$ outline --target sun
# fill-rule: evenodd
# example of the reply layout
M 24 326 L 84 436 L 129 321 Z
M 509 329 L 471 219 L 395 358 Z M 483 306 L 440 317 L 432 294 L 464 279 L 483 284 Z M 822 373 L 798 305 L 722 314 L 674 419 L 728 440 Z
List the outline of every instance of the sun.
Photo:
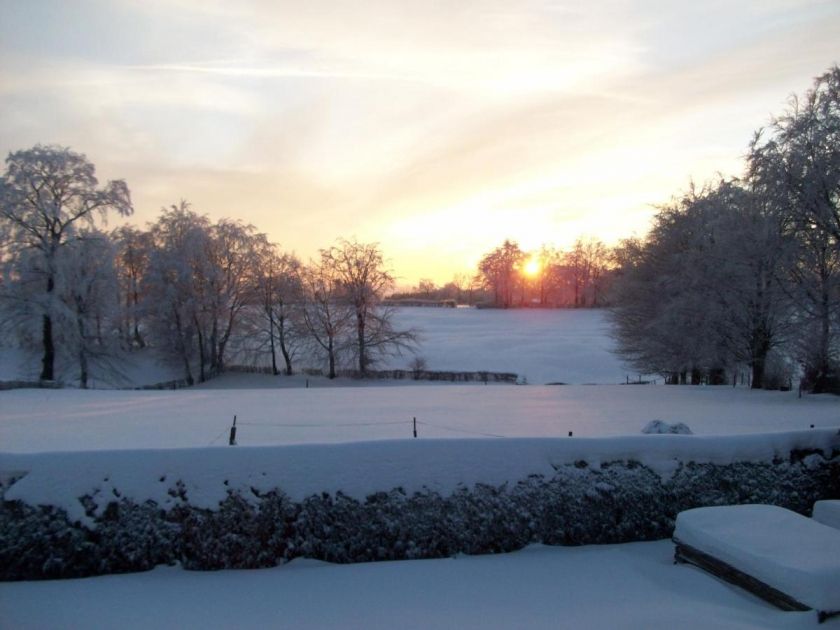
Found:
M 541 267 L 539 260 L 535 258 L 530 258 L 526 263 L 524 267 L 524 273 L 528 276 L 533 277 L 538 275 L 540 271 Z

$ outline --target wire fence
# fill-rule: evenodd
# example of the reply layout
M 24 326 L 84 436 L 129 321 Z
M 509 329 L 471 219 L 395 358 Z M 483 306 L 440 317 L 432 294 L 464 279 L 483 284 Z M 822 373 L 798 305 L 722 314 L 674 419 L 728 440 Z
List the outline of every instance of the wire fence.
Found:
M 505 438 L 510 437 L 494 433 L 461 428 L 442 424 L 423 421 L 412 418 L 411 420 L 393 421 L 345 422 L 326 423 L 322 422 L 312 423 L 296 423 L 249 421 L 239 421 L 235 419 L 232 426 L 224 429 L 209 442 L 208 446 L 216 445 L 226 433 L 230 432 L 229 444 L 234 445 L 236 433 L 233 427 L 252 427 L 285 429 L 308 428 L 332 428 L 339 429 L 384 426 L 407 426 L 407 433 L 415 438 L 419 437 L 417 427 L 428 427 L 444 431 L 461 434 L 498 438 Z

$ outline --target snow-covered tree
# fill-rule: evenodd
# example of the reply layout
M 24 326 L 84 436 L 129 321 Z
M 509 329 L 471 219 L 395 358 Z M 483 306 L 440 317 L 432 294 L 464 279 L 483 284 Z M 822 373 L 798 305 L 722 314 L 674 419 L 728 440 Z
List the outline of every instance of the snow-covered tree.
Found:
M 0 179 L 0 232 L 2 236 L 2 251 L 0 255 L 4 265 L 14 267 L 20 264 L 22 273 L 41 275 L 41 298 L 37 303 L 41 325 L 41 342 L 43 350 L 41 380 L 53 380 L 55 376 L 55 358 L 56 354 L 54 324 L 56 301 L 56 282 L 59 258 L 63 248 L 77 240 L 80 229 L 93 226 L 96 218 L 105 219 L 110 210 L 125 216 L 132 213 L 132 207 L 128 188 L 123 180 L 111 181 L 101 188 L 95 175 L 95 167 L 84 155 L 63 147 L 38 145 L 33 148 L 10 153 L 6 160 L 6 170 Z
M 62 324 L 58 328 L 62 345 L 76 358 L 80 388 L 87 388 L 94 362 L 106 362 L 118 348 L 118 282 L 115 267 L 115 248 L 106 234 L 92 230 L 79 233 L 80 238 L 64 247 L 59 255 L 57 285 L 61 303 L 56 319 Z M 109 371 L 113 371 L 114 366 L 105 366 Z
M 347 298 L 343 284 L 327 252 L 322 250 L 319 260 L 310 262 L 301 272 L 304 299 L 303 320 L 309 334 L 317 346 L 325 353 L 329 378 L 335 378 L 337 366 L 341 354 L 347 350 L 353 325 L 354 313 L 352 305 Z
M 294 371 L 293 362 L 301 347 L 306 333 L 303 321 L 303 289 L 301 275 L 301 263 L 294 255 L 280 252 L 276 244 L 266 243 L 260 248 L 258 265 L 255 271 L 255 301 L 252 315 L 249 319 L 250 328 L 254 331 L 261 347 L 266 339 L 271 359 L 273 374 L 278 374 L 277 357 L 278 349 L 283 359 L 285 374 L 292 375 Z
M 116 247 L 116 260 L 121 306 L 121 315 L 120 328 L 124 343 L 128 348 L 135 347 L 144 348 L 146 343 L 141 331 L 143 315 L 142 306 L 144 291 L 144 282 L 152 245 L 151 234 L 131 226 L 121 226 L 112 233 L 112 239 Z
M 753 388 L 764 387 L 768 358 L 788 337 L 792 304 L 782 283 L 791 248 L 784 217 L 777 214 L 752 191 L 736 181 L 724 181 L 700 191 L 693 190 L 659 212 L 649 235 L 643 241 L 629 240 L 617 251 L 621 266 L 615 294 L 616 305 L 612 313 L 620 355 L 642 372 L 667 374 L 673 382 L 686 382 L 686 373 L 702 374 L 719 383 L 723 370 L 742 363 L 751 367 Z
M 145 309 L 149 316 L 150 326 L 156 347 L 162 355 L 183 367 L 184 377 L 190 385 L 194 382 L 193 363 L 198 357 L 201 379 L 205 376 L 204 372 L 207 361 L 203 332 L 207 326 L 209 306 L 206 295 L 207 276 L 212 273 L 206 261 L 210 238 L 210 225 L 208 219 L 190 210 L 188 203 L 182 201 L 179 205 L 164 209 L 157 222 L 151 226 L 152 248 L 149 255 L 148 270 L 145 280 Z
M 333 247 L 322 251 L 322 263 L 331 267 L 335 277 L 342 288 L 342 296 L 352 307 L 354 318 L 354 352 L 359 372 L 363 375 L 380 357 L 411 348 L 414 342 L 414 333 L 409 330 L 396 330 L 393 325 L 393 309 L 382 305 L 383 296 L 393 285 L 393 275 L 385 268 L 383 256 L 377 244 L 363 243 L 341 239 Z
M 840 228 L 840 69 L 836 66 L 818 78 L 802 99 L 792 96 L 788 110 L 754 135 L 748 158 L 748 171 L 751 182 L 767 201 L 789 216 L 789 230 L 794 234 L 797 245 L 797 259 L 791 270 L 796 300 L 800 307 L 800 356 L 805 368 L 806 379 L 816 392 L 840 388 Z

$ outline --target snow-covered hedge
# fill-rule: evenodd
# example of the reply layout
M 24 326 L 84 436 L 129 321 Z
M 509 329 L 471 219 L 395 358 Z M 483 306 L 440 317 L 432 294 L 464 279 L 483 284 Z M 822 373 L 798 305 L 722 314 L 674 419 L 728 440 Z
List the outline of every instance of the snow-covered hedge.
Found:
M 691 507 L 741 503 L 770 503 L 807 514 L 815 500 L 840 497 L 840 438 L 835 431 L 752 436 L 753 448 L 765 456 L 748 456 L 747 439 L 646 436 L 651 451 L 694 453 L 666 469 L 661 458 L 603 457 L 636 450 L 639 440 L 468 440 L 432 442 L 423 447 L 390 442 L 355 445 L 175 451 L 172 462 L 190 453 L 207 459 L 204 479 L 217 479 L 220 456 L 253 468 L 236 479 L 224 468 L 221 499 L 208 502 L 195 469 L 192 477 L 159 467 L 155 492 L 165 487 L 165 500 L 140 482 L 131 488 L 129 471 L 144 476 L 143 462 L 161 466 L 165 452 L 88 453 L 76 458 L 68 454 L 0 456 L 0 468 L 9 476 L 0 515 L 0 577 L 7 580 L 65 577 L 143 570 L 159 564 L 179 562 L 191 569 L 268 567 L 302 555 L 338 563 L 511 551 L 533 542 L 570 545 L 659 539 L 670 536 L 677 512 Z M 486 468 L 487 483 L 470 478 L 447 487 L 462 462 L 447 460 L 459 452 L 469 462 L 471 450 L 495 463 L 492 454 L 506 451 L 514 459 L 524 453 L 544 457 L 519 464 L 536 472 L 502 480 Z M 308 472 L 325 491 L 307 493 L 301 480 L 285 475 L 304 455 L 312 456 Z M 384 467 L 410 468 L 423 485 L 389 484 L 389 476 L 369 476 Z M 319 479 L 317 470 L 330 469 L 331 463 L 345 466 L 342 476 L 355 482 Z M 427 478 L 411 468 L 413 463 L 435 453 L 439 460 L 425 461 Z M 64 500 L 86 484 L 89 489 L 67 504 Z M 591 457 L 568 458 L 577 454 L 589 442 Z M 359 455 L 390 457 L 392 462 L 369 461 Z M 108 462 L 109 476 L 100 478 L 103 462 Z M 502 476 L 517 474 L 514 464 Z M 266 463 L 273 458 L 277 467 L 271 471 Z

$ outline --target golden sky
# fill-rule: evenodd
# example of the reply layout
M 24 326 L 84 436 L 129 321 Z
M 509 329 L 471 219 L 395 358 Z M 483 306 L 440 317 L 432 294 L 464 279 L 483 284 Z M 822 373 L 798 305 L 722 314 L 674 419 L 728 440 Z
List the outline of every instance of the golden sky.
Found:
M 42 143 L 63 144 L 86 154 L 97 165 L 100 178 L 126 178 L 135 201 L 135 224 L 153 220 L 160 207 L 187 198 L 199 212 L 247 221 L 305 259 L 341 236 L 380 243 L 402 285 L 427 277 L 440 282 L 472 269 L 482 253 L 511 237 L 528 249 L 548 242 L 564 248 L 582 234 L 610 241 L 645 231 L 654 207 L 686 187 L 720 173 L 738 174 L 751 133 L 784 107 L 788 96 L 808 89 L 813 78 L 840 60 L 840 3 L 835 0 L 645 1 L 442 2 L 149 0 L 0 0 L 0 153 Z

